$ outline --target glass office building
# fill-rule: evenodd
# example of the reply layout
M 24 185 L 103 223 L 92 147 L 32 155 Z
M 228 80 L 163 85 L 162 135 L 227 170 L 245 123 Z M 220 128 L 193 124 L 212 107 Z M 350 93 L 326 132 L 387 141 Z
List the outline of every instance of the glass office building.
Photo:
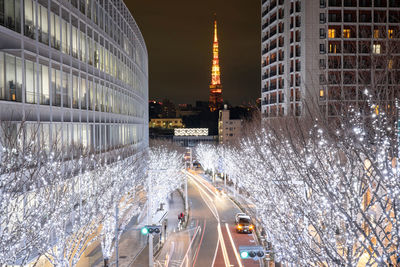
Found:
M 57 140 L 57 145 L 64 146 L 78 144 L 93 151 L 106 151 L 131 145 L 143 148 L 148 145 L 148 61 L 147 50 L 141 33 L 131 14 L 122 0 L 0 0 L 0 119 L 19 123 L 23 120 L 27 126 L 40 125 L 39 137 L 47 144 L 52 144 Z

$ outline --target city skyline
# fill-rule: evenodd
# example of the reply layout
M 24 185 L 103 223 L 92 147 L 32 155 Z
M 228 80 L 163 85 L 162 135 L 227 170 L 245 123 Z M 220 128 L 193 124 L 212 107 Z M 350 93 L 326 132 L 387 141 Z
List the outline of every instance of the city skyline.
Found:
M 221 81 L 224 85 L 224 100 L 234 105 L 242 104 L 250 102 L 255 103 L 256 99 L 260 97 L 260 68 L 261 40 L 259 22 L 261 18 L 259 10 L 262 3 L 255 1 L 247 3 L 239 1 L 232 1 L 228 6 L 221 1 L 215 2 L 209 0 L 189 4 L 183 1 L 176 1 L 172 4 L 168 2 L 159 2 L 156 7 L 152 2 L 133 0 L 126 3 L 143 33 L 149 53 L 149 98 L 160 100 L 167 98 L 176 104 L 183 103 L 190 103 L 194 104 L 196 100 L 208 101 L 211 76 L 209 71 L 212 63 L 212 52 L 210 48 L 213 42 L 213 35 L 214 13 L 217 13 L 220 47 Z

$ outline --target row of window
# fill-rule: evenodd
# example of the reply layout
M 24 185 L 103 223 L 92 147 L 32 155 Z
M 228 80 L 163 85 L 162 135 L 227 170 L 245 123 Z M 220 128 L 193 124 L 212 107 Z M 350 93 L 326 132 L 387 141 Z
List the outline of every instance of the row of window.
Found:
M 331 41 L 328 45 L 328 50 L 326 50 L 326 45 L 324 44 L 320 44 L 319 46 L 320 54 L 324 54 L 327 52 L 331 54 L 347 53 L 352 54 L 356 53 L 357 45 L 355 44 L 344 44 L 343 46 L 343 50 L 342 52 L 342 47 L 340 43 L 331 43 Z M 359 42 L 358 48 L 358 53 L 369 54 L 381 54 L 385 52 L 383 49 L 385 47 L 380 43 L 375 43 L 370 46 L 369 43 L 361 42 Z
M 79 23 L 77 18 L 72 17 L 70 24 L 68 14 L 57 15 L 56 13 L 41 5 L 37 5 L 37 9 L 34 1 L 30 0 L 24 0 L 23 12 L 24 10 L 23 29 L 24 35 L 34 39 L 38 38 L 39 41 L 54 48 L 72 56 L 97 68 L 122 81 L 142 94 L 144 94 L 143 88 L 146 86 L 143 81 L 145 78 L 133 62 L 126 57 L 120 50 L 105 40 L 96 32 L 91 29 L 81 22 Z M 7 0 L 0 0 L 0 24 L 21 33 L 21 22 L 19 1 Z M 133 58 L 138 65 L 143 69 L 147 69 L 144 53 L 138 44 L 129 58 Z M 35 10 L 37 10 L 37 19 L 36 18 Z
M 372 33 L 370 28 L 368 29 L 360 29 L 360 30 L 359 34 L 360 38 L 370 38 L 372 37 L 376 39 L 380 38 L 384 38 L 389 37 L 387 38 L 391 39 L 395 37 L 395 33 L 394 29 L 388 29 L 387 32 L 387 36 L 385 33 L 386 31 L 378 29 L 374 29 Z M 345 28 L 344 27 L 342 31 L 340 31 L 340 27 L 338 28 L 329 28 L 328 31 L 328 38 L 357 38 L 356 33 L 354 29 L 352 28 Z M 322 39 L 326 38 L 326 33 L 325 28 L 320 28 L 320 38 Z M 367 34 L 368 32 L 369 30 L 369 34 Z
M 321 8 L 325 8 L 328 2 L 329 6 L 332 7 L 341 7 L 343 3 L 344 8 L 345 7 L 358 7 L 356 6 L 363 7 L 372 7 L 372 3 L 375 7 L 387 7 L 388 4 L 390 8 L 391 7 L 400 7 L 400 2 L 397 0 L 345 0 L 329 0 L 329 2 L 326 0 L 320 0 L 320 6 Z
M 77 148 L 86 150 L 97 151 L 106 151 L 125 146 L 137 144 L 143 141 L 143 125 L 127 124 L 114 124 L 72 123 L 67 122 L 57 123 L 37 123 L 27 122 L 22 124 L 18 123 L 13 124 L 8 127 L 9 135 L 13 132 L 16 134 L 20 132 L 20 127 L 24 127 L 25 140 L 37 140 L 43 147 L 44 151 L 54 150 L 68 152 L 72 151 Z
M 0 52 L 0 100 L 23 102 L 33 104 L 38 103 L 42 105 L 49 105 L 63 107 L 121 114 L 139 117 L 143 117 L 144 111 L 142 105 L 135 101 L 133 97 L 124 93 L 122 88 L 117 88 L 113 85 L 106 83 L 102 80 L 95 79 L 90 76 L 86 76 L 85 73 L 72 72 L 55 68 L 56 66 L 50 67 L 44 64 L 38 64 L 27 59 L 23 60 L 20 58 L 6 53 Z

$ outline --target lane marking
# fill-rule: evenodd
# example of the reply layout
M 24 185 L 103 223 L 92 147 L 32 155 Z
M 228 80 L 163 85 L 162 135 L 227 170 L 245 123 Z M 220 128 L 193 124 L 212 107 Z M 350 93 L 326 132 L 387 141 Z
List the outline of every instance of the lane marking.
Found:
M 233 248 L 234 253 L 237 261 L 239 265 L 239 267 L 243 267 L 240 257 L 235 244 L 233 239 L 229 228 L 228 223 L 225 223 L 226 229 L 228 233 L 231 244 Z
M 214 267 L 215 262 L 219 246 L 219 244 L 220 240 L 218 238 L 217 243 L 217 244 L 213 259 L 212 265 L 210 266 Z
M 197 188 L 203 192 L 206 197 L 211 201 L 206 201 L 204 198 L 203 193 L 202 195 L 200 191 L 200 195 L 203 200 L 203 201 L 207 206 L 217 220 L 219 221 L 219 217 L 218 212 L 214 204 L 212 199 L 204 190 L 200 184 L 193 179 L 192 180 L 196 185 Z M 212 207 L 210 205 L 211 203 Z
M 186 258 L 188 258 L 188 254 L 190 250 L 194 240 L 198 233 L 200 229 L 200 225 L 196 230 L 195 234 L 194 234 L 190 243 L 184 257 L 183 258 L 182 262 L 180 266 L 182 267 L 184 263 Z M 188 259 L 185 261 L 188 262 Z M 187 262 L 186 266 L 188 264 Z
M 221 246 L 224 259 L 225 265 L 227 267 L 231 267 L 230 260 L 229 262 L 229 257 L 227 251 L 224 240 L 222 233 L 221 226 L 219 222 L 218 223 L 218 232 L 219 238 L 221 242 Z
M 168 266 L 170 259 L 171 258 L 172 258 L 174 251 L 174 241 L 171 242 L 171 247 L 169 253 L 167 253 L 166 258 L 166 260 L 164 265 L 165 267 L 169 267 Z
M 193 175 L 192 173 L 185 171 L 188 176 L 193 179 L 194 179 L 203 185 L 213 196 L 217 197 L 216 193 L 212 191 L 209 187 L 210 184 L 208 182 L 208 186 L 204 181 L 205 181 L 203 177 L 202 179 L 201 177 L 197 175 Z M 198 178 L 199 177 L 201 178 Z
M 201 247 L 205 231 L 206 227 L 206 220 L 204 220 L 204 223 L 203 230 L 200 242 L 198 247 L 196 251 L 194 256 L 195 256 L 193 264 L 193 267 L 194 267 L 197 260 L 198 254 Z

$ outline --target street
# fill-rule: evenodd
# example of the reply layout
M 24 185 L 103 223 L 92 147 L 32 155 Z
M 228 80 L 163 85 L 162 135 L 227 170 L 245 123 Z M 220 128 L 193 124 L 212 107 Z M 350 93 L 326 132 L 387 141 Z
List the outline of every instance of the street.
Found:
M 196 266 L 200 267 L 207 266 L 260 266 L 261 262 L 250 260 L 242 260 L 239 255 L 238 248 L 241 245 L 256 245 L 255 234 L 242 234 L 236 233 L 234 222 L 234 217 L 236 213 L 241 212 L 239 208 L 226 196 L 220 196 L 216 195 L 214 187 L 199 175 L 193 172 L 184 171 L 188 178 L 188 194 L 191 212 L 187 229 L 180 232 L 172 233 L 170 237 L 156 260 L 160 266 Z

